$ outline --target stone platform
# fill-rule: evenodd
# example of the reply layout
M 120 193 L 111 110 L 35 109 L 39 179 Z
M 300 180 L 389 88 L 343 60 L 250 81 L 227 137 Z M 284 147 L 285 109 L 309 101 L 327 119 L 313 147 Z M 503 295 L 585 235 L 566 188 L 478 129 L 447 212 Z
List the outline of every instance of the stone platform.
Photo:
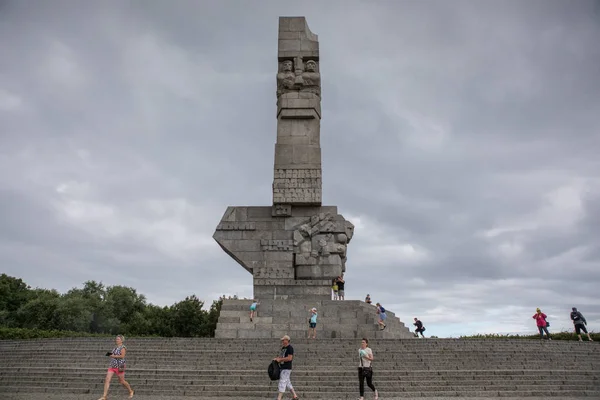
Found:
M 250 300 L 225 300 L 222 306 L 216 333 L 216 338 L 279 338 L 286 334 L 296 338 L 307 338 L 308 320 L 311 308 L 316 307 L 318 313 L 317 338 L 331 338 L 359 339 L 363 337 L 382 339 L 414 339 L 414 335 L 409 330 L 391 311 L 387 310 L 386 330 L 380 331 L 377 323 L 378 319 L 375 306 L 367 304 L 361 301 L 349 300 L 341 301 L 323 300 L 319 301 L 291 299 L 278 299 L 261 301 L 257 315 L 251 323 L 249 315 Z
M 370 342 L 374 353 L 374 382 L 382 399 L 514 398 L 600 399 L 600 344 L 595 342 L 520 340 L 431 339 L 409 340 L 374 339 Z M 128 352 L 128 370 L 126 378 L 135 390 L 137 399 L 179 400 L 192 398 L 211 399 L 274 399 L 277 384 L 268 379 L 266 368 L 279 349 L 279 339 L 188 339 L 132 338 L 127 340 Z M 68 339 L 13 341 L 0 341 L 0 359 L 4 362 L 0 374 L 0 398 L 17 400 L 70 399 L 95 400 L 101 396 L 107 361 L 103 354 L 115 345 L 112 338 Z M 356 375 L 358 339 L 299 339 L 291 337 L 296 351 L 292 376 L 293 383 L 301 399 L 356 399 L 359 395 Z M 126 391 L 114 381 L 108 398 L 126 398 Z

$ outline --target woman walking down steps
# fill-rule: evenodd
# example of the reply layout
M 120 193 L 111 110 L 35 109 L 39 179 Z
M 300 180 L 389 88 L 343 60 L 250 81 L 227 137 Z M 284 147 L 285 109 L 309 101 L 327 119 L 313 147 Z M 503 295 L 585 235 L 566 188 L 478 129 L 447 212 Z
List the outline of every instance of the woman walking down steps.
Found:
M 125 345 L 123 344 L 125 337 L 119 334 L 115 339 L 117 347 L 112 350 L 112 352 L 108 352 L 106 356 L 110 357 L 110 364 L 105 379 L 103 396 L 99 400 L 108 400 L 108 392 L 113 375 L 117 375 L 119 381 L 129 392 L 129 399 L 133 398 L 134 394 L 134 391 L 124 377 L 125 373 L 126 360 L 125 358 L 127 350 Z
M 373 352 L 368 346 L 368 339 L 363 338 L 361 342 L 361 347 L 359 350 L 359 357 L 360 363 L 358 368 L 359 388 L 360 397 L 359 400 L 364 400 L 364 384 L 365 378 L 369 388 L 374 392 L 374 399 L 377 400 L 378 398 L 378 392 L 372 382 L 373 371 L 372 370 Z

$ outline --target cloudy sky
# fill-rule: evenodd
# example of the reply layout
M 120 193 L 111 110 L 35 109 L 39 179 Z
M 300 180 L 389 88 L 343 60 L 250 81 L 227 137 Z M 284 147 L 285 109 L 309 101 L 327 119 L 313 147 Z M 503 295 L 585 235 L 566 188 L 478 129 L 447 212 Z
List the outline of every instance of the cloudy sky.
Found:
M 0 0 L 0 269 L 32 285 L 65 291 L 88 280 L 133 286 L 155 304 L 168 305 L 194 293 L 209 302 L 224 293 L 252 296 L 252 277 L 220 249 L 211 236 L 227 205 L 270 205 L 275 131 L 275 86 L 278 15 L 304 15 L 320 40 L 323 93 L 322 145 L 325 204 L 333 205 L 356 226 L 356 235 L 349 247 L 347 298 L 362 299 L 367 292 L 406 321 L 420 316 L 431 334 L 442 336 L 494 332 L 534 332 L 534 308 L 539 306 L 552 318 L 554 330 L 569 327 L 570 306 L 579 306 L 593 330 L 600 331 L 600 41 L 600 1 L 327 1 L 104 1 L 100 2 Z

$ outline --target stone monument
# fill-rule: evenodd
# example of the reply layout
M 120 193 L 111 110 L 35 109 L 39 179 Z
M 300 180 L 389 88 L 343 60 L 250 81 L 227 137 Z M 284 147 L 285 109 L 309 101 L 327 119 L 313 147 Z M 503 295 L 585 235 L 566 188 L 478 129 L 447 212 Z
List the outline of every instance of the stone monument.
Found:
M 322 179 L 320 139 L 321 95 L 318 37 L 310 31 L 304 18 L 280 18 L 278 52 L 277 95 L 277 140 L 275 146 L 273 190 L 273 205 L 265 207 L 228 207 L 213 237 L 227 253 L 254 276 L 254 296 L 260 298 L 284 299 L 304 297 L 330 299 L 331 280 L 345 272 L 346 249 L 353 235 L 354 226 L 337 212 L 337 208 L 332 206 L 322 206 Z
M 337 212 L 337 206 L 322 206 L 322 179 L 320 133 L 321 107 L 321 78 L 319 64 L 320 58 L 318 37 L 310 31 L 304 17 L 279 17 L 278 64 L 276 79 L 277 111 L 277 135 L 274 154 L 273 204 L 269 206 L 229 206 L 217 227 L 213 237 L 226 253 L 253 275 L 254 297 L 261 301 L 279 305 L 295 300 L 318 302 L 331 300 L 331 281 L 346 270 L 347 248 L 354 234 L 354 225 Z

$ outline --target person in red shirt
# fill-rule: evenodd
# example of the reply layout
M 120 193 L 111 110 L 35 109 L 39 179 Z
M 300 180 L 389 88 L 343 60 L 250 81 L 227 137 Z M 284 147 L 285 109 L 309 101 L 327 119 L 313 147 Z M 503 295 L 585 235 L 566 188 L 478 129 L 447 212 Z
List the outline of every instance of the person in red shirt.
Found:
M 548 324 L 546 320 L 547 316 L 547 315 L 541 312 L 540 308 L 536 308 L 536 314 L 534 314 L 532 318 L 536 320 L 536 324 L 538 328 L 540 335 L 540 337 L 543 341 L 544 337 L 543 332 L 545 332 L 549 341 L 551 338 L 549 332 L 547 328 Z

